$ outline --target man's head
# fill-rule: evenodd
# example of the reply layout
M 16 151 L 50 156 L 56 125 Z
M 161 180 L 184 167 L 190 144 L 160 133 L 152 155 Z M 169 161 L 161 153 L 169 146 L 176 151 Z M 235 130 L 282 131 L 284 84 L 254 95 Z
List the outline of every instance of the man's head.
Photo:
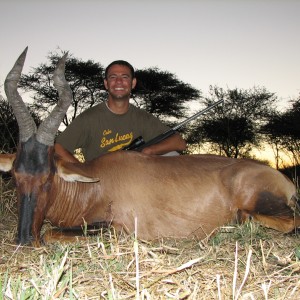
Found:
M 108 77 L 108 72 L 111 66 L 112 67 L 114 65 L 119 65 L 128 67 L 130 71 L 132 79 L 133 78 L 135 78 L 135 73 L 134 69 L 132 65 L 126 61 L 122 60 L 118 60 L 114 61 L 107 66 L 105 70 L 105 77 L 106 81 L 108 79 L 107 75 Z
M 136 84 L 136 80 L 134 72 L 132 65 L 125 61 L 121 60 L 117 60 L 108 65 L 105 71 L 105 75 L 104 84 L 109 94 L 109 99 L 116 99 L 129 101 L 131 90 L 135 88 Z

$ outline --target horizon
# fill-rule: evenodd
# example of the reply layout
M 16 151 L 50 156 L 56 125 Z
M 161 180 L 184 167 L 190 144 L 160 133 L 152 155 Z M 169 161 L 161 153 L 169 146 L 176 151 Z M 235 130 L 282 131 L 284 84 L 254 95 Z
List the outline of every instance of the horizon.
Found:
M 300 26 L 300 1 L 293 0 L 281 1 L 277 0 L 247 1 L 230 0 L 224 1 L 217 0 L 205 1 L 188 0 L 184 2 L 166 0 L 141 3 L 136 0 L 107 2 L 88 0 L 84 2 L 63 0 L 50 2 L 34 0 L 24 1 L 15 0 L 0 3 L 0 27 L 3 31 L 0 67 L 0 84 L 3 84 L 5 78 L 17 58 L 26 46 L 29 46 L 23 74 L 27 74 L 31 68 L 46 62 L 48 53 L 60 49 L 69 51 L 76 57 L 85 61 L 90 59 L 105 66 L 112 61 L 120 58 L 129 61 L 137 69 L 157 67 L 161 70 L 170 72 L 176 75 L 178 79 L 201 91 L 203 95 L 207 95 L 210 85 L 216 85 L 225 89 L 251 89 L 256 86 L 265 87 L 268 91 L 276 94 L 282 107 L 289 107 L 289 100 L 298 98 L 300 90 L 300 60 L 299 56 L 300 48 L 299 30 Z

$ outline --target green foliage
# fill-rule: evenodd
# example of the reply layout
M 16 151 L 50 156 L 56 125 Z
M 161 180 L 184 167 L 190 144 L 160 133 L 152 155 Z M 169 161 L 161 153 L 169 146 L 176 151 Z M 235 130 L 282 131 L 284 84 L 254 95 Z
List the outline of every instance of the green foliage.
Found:
M 54 257 L 45 261 L 43 267 L 42 271 L 44 275 L 42 278 L 38 276 L 29 268 L 28 272 L 32 273 L 30 280 L 24 280 L 20 275 L 16 278 L 11 278 L 8 271 L 2 276 L 0 276 L 0 286 L 1 288 L 0 293 L 8 297 L 8 299 L 55 299 L 61 295 L 68 296 L 68 299 L 76 299 L 74 291 L 72 287 L 72 268 L 66 272 L 65 267 L 67 263 L 68 254 L 68 250 L 64 251 L 59 251 L 55 253 Z
M 71 54 L 66 61 L 66 78 L 69 83 L 73 93 L 72 109 L 69 109 L 68 117 L 65 117 L 63 121 L 66 126 L 79 114 L 86 109 L 102 101 L 106 98 L 106 94 L 103 82 L 104 74 L 104 69 L 102 65 L 91 60 L 86 61 L 73 57 Z M 50 53 L 48 57 L 49 62 L 33 69 L 31 73 L 27 75 L 22 75 L 19 85 L 23 90 L 33 93 L 33 108 L 41 115 L 47 114 L 58 101 L 58 92 L 53 86 L 51 78 L 58 60 L 63 54 Z
M 218 233 L 214 236 L 212 238 L 208 243 L 213 246 L 218 246 L 230 242 L 237 242 L 241 245 L 253 245 L 254 241 L 256 242 L 259 240 L 269 240 L 270 238 L 269 234 L 266 228 L 252 221 L 248 221 L 243 224 L 232 226 L 226 226 L 222 227 Z
M 280 113 L 278 112 L 273 114 L 269 119 L 268 123 L 262 127 L 261 131 L 265 136 L 266 140 L 271 144 L 275 145 L 277 152 L 282 151 L 286 151 L 292 154 L 293 159 L 294 157 L 295 164 L 300 165 L 300 121 L 300 97 L 292 103 L 292 107 L 286 111 Z
M 151 69 L 136 70 L 137 81 L 137 85 L 135 89 L 132 93 L 132 98 L 136 105 L 157 116 L 165 120 L 171 117 L 184 117 L 186 113 L 185 103 L 191 100 L 199 98 L 200 94 L 198 90 L 183 82 L 177 79 L 175 75 L 168 72 L 161 71 L 157 68 L 149 68 Z M 85 61 L 70 55 L 66 63 L 66 78 L 69 83 L 73 93 L 73 101 L 71 107 L 68 112 L 68 117 L 66 116 L 63 121 L 66 126 L 80 113 L 90 107 L 106 99 L 107 95 L 103 82 L 104 78 L 104 66 L 91 60 Z M 51 78 L 58 59 L 64 54 L 50 53 L 48 56 L 48 63 L 42 64 L 26 75 L 22 75 L 19 85 L 24 91 L 29 92 L 33 95 L 33 107 L 36 112 L 41 115 L 47 115 L 52 108 L 58 101 L 58 94 L 52 83 Z
M 150 68 L 136 71 L 137 83 L 136 89 L 133 92 L 133 98 L 138 106 L 155 115 L 163 119 L 170 117 L 174 117 L 178 118 L 185 117 L 186 113 L 185 103 L 192 100 L 200 98 L 200 92 L 196 89 L 176 78 L 174 74 L 166 71 L 162 71 L 157 68 Z
M 210 88 L 210 96 L 204 99 L 204 105 L 208 108 L 212 103 L 224 99 L 224 104 L 217 106 L 201 118 L 197 120 L 191 130 L 188 137 L 188 141 L 193 144 L 202 143 L 208 143 L 213 152 L 230 157 L 249 157 L 251 151 L 254 146 L 258 146 L 261 138 L 259 128 L 267 121 L 269 116 L 273 111 L 273 105 L 277 99 L 274 94 L 269 92 L 264 88 L 255 88 L 247 90 L 237 89 L 229 90 L 231 89 L 224 90 L 216 86 Z
M 226 154 L 227 157 L 237 157 L 239 153 L 240 148 L 246 149 L 247 145 L 251 144 L 255 144 L 255 140 L 254 125 L 248 118 L 242 117 L 237 117 L 235 116 L 231 118 L 225 117 L 220 119 L 212 120 L 208 120 L 204 122 L 201 129 L 206 137 L 207 142 L 216 143 L 221 146 L 222 151 Z
M 4 152 L 10 152 L 16 149 L 18 140 L 18 125 L 14 115 L 11 107 L 7 101 L 6 102 L 3 98 L 1 99 L 0 100 L 0 137 L 1 151 Z
M 19 130 L 18 125 L 11 106 L 6 100 L 0 97 L 0 138 L 1 152 L 8 153 L 15 152 L 17 147 Z M 35 121 L 37 125 L 40 123 L 40 118 L 29 108 L 31 114 Z

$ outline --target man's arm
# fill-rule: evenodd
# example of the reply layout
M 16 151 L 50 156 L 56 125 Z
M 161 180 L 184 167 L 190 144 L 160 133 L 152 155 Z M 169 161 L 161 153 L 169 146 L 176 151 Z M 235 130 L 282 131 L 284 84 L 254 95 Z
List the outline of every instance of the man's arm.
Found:
M 160 142 L 144 148 L 141 152 L 150 155 L 150 154 L 155 155 L 161 155 L 174 151 L 184 151 L 186 148 L 186 143 L 184 139 L 177 133 L 174 134 L 161 142 Z M 55 152 L 55 153 L 59 156 L 64 160 L 70 162 L 79 162 L 74 155 L 64 148 L 61 144 L 57 143 L 56 142 L 54 146 Z
M 70 162 L 79 162 L 74 155 L 67 150 L 61 145 L 59 143 L 55 143 L 54 147 L 55 153 L 59 156 L 64 160 Z
M 181 137 L 179 133 L 175 133 L 175 134 L 160 142 L 144 148 L 141 152 L 146 154 L 157 155 L 162 155 L 172 151 L 184 151 L 186 148 L 186 141 Z

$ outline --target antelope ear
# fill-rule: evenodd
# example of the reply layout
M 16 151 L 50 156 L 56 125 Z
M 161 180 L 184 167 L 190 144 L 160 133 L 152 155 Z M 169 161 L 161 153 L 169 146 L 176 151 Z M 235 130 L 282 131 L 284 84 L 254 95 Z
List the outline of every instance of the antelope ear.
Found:
M 99 182 L 99 178 L 94 178 L 89 176 L 81 167 L 81 163 L 72 163 L 57 159 L 56 162 L 57 173 L 59 177 L 60 177 L 66 181 L 71 182 L 85 182 L 90 183 Z
M 13 166 L 13 163 L 16 157 L 16 156 L 15 152 L 14 154 L 0 154 L 0 171 L 7 172 L 11 170 Z

